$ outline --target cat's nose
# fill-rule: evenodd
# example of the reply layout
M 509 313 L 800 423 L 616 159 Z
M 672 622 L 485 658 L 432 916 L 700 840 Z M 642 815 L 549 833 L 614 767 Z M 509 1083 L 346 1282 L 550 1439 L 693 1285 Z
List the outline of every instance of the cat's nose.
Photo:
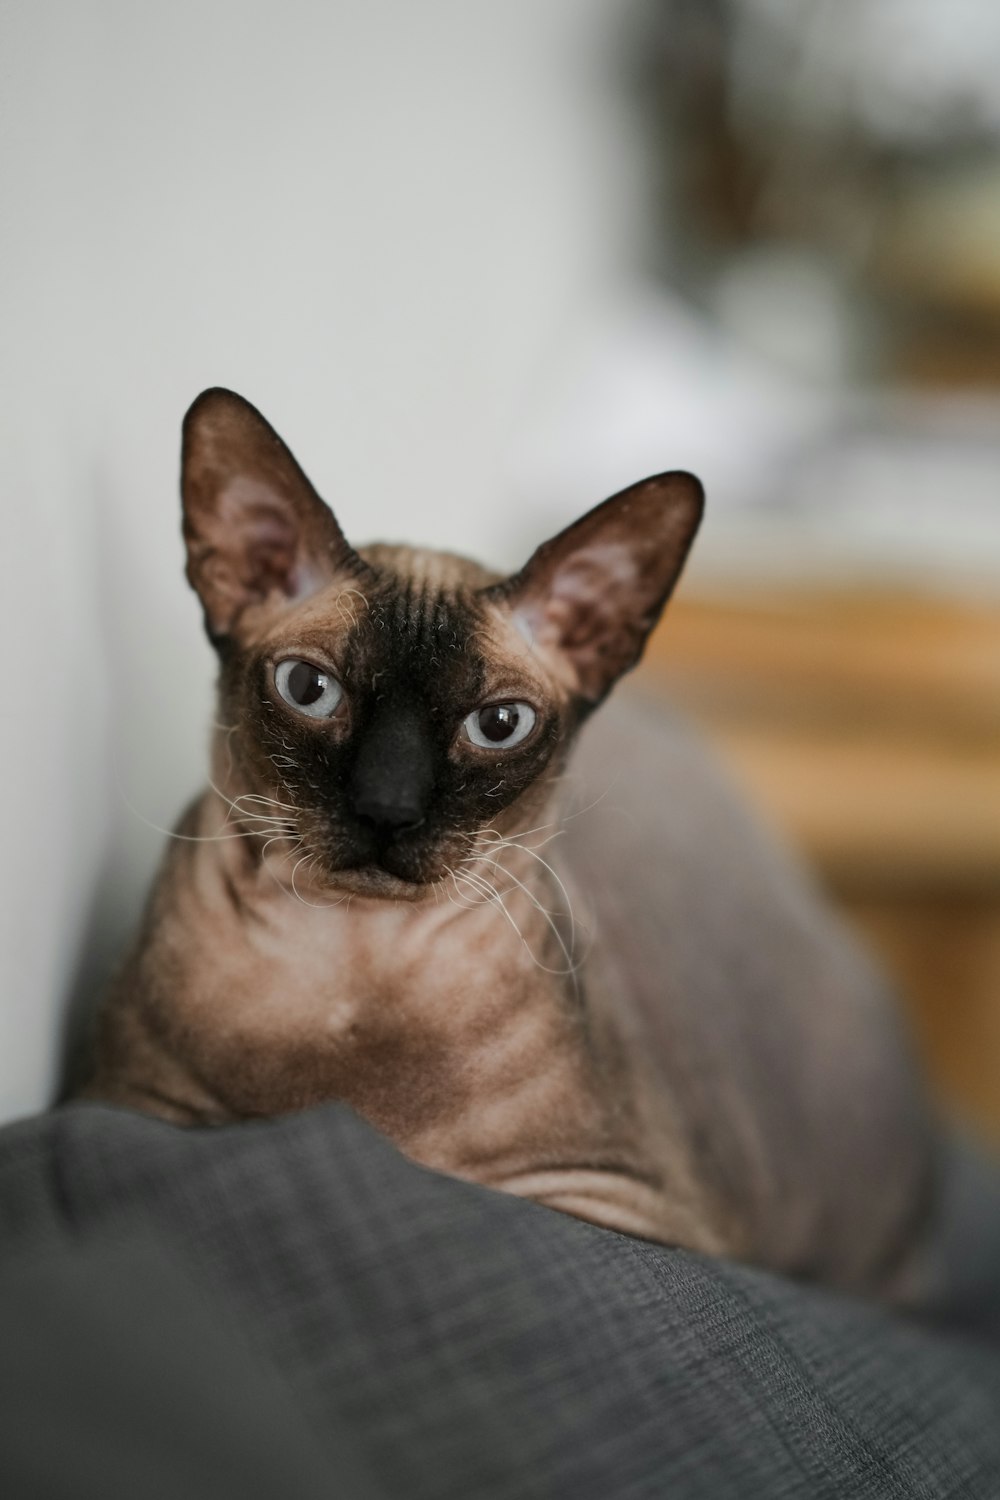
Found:
M 395 703 L 367 726 L 359 738 L 355 762 L 348 786 L 350 807 L 355 817 L 382 841 L 416 827 L 424 820 L 433 783 L 434 771 L 433 749 L 426 730 L 418 715 Z
M 405 800 L 395 801 L 361 797 L 354 802 L 355 814 L 361 822 L 372 827 L 377 834 L 398 833 L 417 828 L 424 821 L 423 808 L 415 802 Z

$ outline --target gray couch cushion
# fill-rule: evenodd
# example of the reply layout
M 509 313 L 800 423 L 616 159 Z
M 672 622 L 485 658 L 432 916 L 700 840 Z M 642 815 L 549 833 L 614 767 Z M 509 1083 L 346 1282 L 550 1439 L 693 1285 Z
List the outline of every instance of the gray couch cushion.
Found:
M 931 1497 L 1000 1495 L 1000 1352 L 988 1339 L 914 1320 L 736 1265 L 647 1244 L 416 1167 L 346 1109 L 333 1106 L 283 1120 L 192 1132 L 99 1105 L 75 1105 L 0 1133 L 0 1268 L 10 1272 L 52 1246 L 96 1256 L 124 1236 L 150 1239 L 247 1346 L 269 1378 L 279 1378 L 330 1464 L 332 1494 L 420 1497 L 691 1497 Z M 977 1288 L 965 1287 L 964 1315 L 974 1320 Z M 345 1442 L 358 1461 L 344 1468 Z M 190 1380 L 204 1378 L 195 1359 Z
M 238 1325 L 199 1291 L 196 1281 L 140 1233 L 129 1232 L 50 1244 L 40 1256 L 0 1277 L 0 1492 L 16 1500 L 107 1500 L 126 1495 L 148 1500 L 289 1500 L 328 1500 L 335 1475 L 353 1500 L 377 1500 L 383 1491 L 367 1479 L 347 1433 L 320 1441 L 295 1404 L 285 1381 L 249 1346 Z

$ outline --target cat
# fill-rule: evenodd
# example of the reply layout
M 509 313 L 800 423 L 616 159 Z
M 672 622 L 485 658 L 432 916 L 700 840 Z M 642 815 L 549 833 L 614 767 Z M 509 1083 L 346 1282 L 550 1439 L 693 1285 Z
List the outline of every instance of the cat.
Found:
M 510 578 L 451 554 L 380 544 L 354 550 L 282 440 L 248 401 L 217 388 L 196 399 L 183 424 L 182 491 L 187 570 L 220 664 L 210 787 L 182 817 L 154 887 L 140 933 L 103 1010 L 87 1095 L 193 1126 L 268 1116 L 333 1100 L 347 1102 L 417 1162 L 626 1233 L 887 1295 L 911 1281 L 932 1196 L 933 1136 L 920 1085 L 881 983 L 791 862 L 756 826 L 696 738 L 663 708 L 607 708 L 574 741 L 617 680 L 637 663 L 680 573 L 703 513 L 701 484 L 678 470 L 630 486 L 548 541 Z

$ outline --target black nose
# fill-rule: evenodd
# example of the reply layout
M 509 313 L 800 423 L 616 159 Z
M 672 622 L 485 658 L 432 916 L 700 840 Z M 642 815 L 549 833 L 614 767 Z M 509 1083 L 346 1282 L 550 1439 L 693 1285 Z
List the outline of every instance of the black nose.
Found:
M 387 704 L 359 734 L 355 761 L 349 784 L 350 805 L 355 816 L 383 841 L 416 827 L 424 820 L 434 780 L 434 752 L 427 728 L 418 712 L 397 700 L 391 706 Z
M 386 801 L 361 797 L 354 802 L 354 811 L 359 820 L 373 828 L 378 834 L 397 833 L 416 828 L 423 822 L 423 810 L 417 803 L 406 801 Z

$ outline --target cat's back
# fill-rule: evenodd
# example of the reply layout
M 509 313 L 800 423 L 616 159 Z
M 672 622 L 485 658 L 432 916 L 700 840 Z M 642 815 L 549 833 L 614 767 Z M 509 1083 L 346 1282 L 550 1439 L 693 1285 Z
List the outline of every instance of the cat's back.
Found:
M 570 772 L 572 815 L 565 825 L 564 856 L 580 892 L 582 921 L 593 931 L 593 953 L 587 964 L 594 1003 L 617 1013 L 655 1086 L 668 1091 L 693 1161 L 723 1202 L 736 1204 L 752 1257 L 848 1282 L 877 1277 L 906 1247 L 927 1207 L 932 1155 L 930 1123 L 894 1001 L 871 961 L 854 943 L 796 862 L 759 824 L 700 738 L 662 706 L 628 698 L 602 710 L 584 732 Z

